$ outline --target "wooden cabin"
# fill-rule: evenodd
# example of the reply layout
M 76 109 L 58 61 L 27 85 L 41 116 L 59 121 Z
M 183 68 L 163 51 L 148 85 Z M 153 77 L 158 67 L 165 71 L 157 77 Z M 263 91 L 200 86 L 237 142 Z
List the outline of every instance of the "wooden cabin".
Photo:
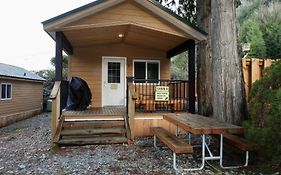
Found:
M 2 127 L 23 119 L 33 116 L 42 112 L 43 106 L 43 85 L 44 79 L 22 68 L 6 64 L 0 63 L 0 93 L 1 91 L 0 98 L 0 127 Z
M 108 143 L 114 142 L 114 138 L 108 136 L 107 140 L 100 141 L 94 137 L 104 132 L 112 135 L 118 133 L 129 139 L 133 140 L 135 136 L 151 135 L 150 126 L 160 125 L 166 127 L 171 127 L 162 120 L 162 114 L 168 112 L 195 112 L 195 43 L 206 39 L 206 33 L 193 24 L 170 11 L 154 0 L 98 0 L 91 3 L 50 19 L 42 22 L 44 29 L 56 42 L 56 83 L 51 97 L 53 101 L 53 141 L 63 144 L 82 144 L 107 142 Z M 66 85 L 62 79 L 62 54 L 64 50 L 69 56 L 68 74 L 69 78 L 75 76 L 80 77 L 87 82 L 92 93 L 92 108 L 86 111 L 72 111 L 60 112 L 65 102 L 61 95 L 67 91 L 61 87 Z M 189 54 L 189 80 L 171 80 L 170 69 L 170 58 L 187 50 Z M 124 129 L 115 130 L 103 127 L 116 125 L 113 121 L 122 121 Z

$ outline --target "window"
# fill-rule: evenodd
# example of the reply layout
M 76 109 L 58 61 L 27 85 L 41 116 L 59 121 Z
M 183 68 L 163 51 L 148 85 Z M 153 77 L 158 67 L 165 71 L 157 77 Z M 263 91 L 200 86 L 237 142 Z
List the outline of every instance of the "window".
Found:
M 1 83 L 1 100 L 5 100 L 13 98 L 12 97 L 12 85 L 7 83 L 3 83 L 2 85 Z
M 120 65 L 121 67 L 120 63 L 114 62 L 108 62 L 108 83 L 120 83 Z
M 160 76 L 160 63 L 159 61 L 137 60 L 139 61 L 134 61 L 134 75 L 135 79 L 140 80 L 159 80 Z

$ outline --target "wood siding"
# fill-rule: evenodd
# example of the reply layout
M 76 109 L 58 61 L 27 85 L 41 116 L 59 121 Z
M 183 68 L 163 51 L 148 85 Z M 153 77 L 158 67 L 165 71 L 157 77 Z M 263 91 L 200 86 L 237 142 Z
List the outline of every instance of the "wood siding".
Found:
M 12 84 L 12 99 L 10 100 L 0 100 L 0 117 L 16 113 L 18 113 L 35 110 L 42 109 L 43 105 L 42 106 L 43 100 L 43 84 L 42 82 L 38 82 L 19 80 L 5 79 L 0 77 L 0 84 L 3 83 L 8 83 Z
M 163 119 L 163 114 L 159 114 L 155 113 L 151 114 L 140 113 L 136 113 L 134 124 L 134 128 L 135 136 L 139 137 L 146 136 L 151 136 L 153 135 L 151 129 L 153 127 L 162 127 L 172 133 L 175 133 L 176 129 L 176 126 L 170 122 L 167 121 Z M 182 131 L 179 127 L 179 133 L 186 133 L 183 129 Z
M 166 53 L 161 51 L 142 48 L 130 45 L 124 44 L 112 44 L 110 45 L 103 45 L 88 47 L 74 48 L 74 55 L 70 57 L 69 62 L 69 77 L 76 76 L 80 77 L 87 82 L 92 93 L 92 107 L 101 107 L 101 98 L 102 90 L 101 86 L 102 76 L 102 56 L 121 57 L 126 57 L 127 59 L 126 66 L 127 64 L 127 69 L 126 76 L 133 76 L 133 59 L 144 60 L 160 60 L 160 79 L 170 79 L 170 60 L 166 58 Z
M 77 21 L 66 26 L 70 27 L 83 25 L 96 24 L 105 24 L 132 23 L 152 28 L 170 33 L 175 35 L 182 36 L 188 36 L 181 31 L 176 27 L 165 21 L 159 17 L 153 14 L 143 7 L 131 1 L 125 1 L 125 2 L 99 13 L 90 16 Z

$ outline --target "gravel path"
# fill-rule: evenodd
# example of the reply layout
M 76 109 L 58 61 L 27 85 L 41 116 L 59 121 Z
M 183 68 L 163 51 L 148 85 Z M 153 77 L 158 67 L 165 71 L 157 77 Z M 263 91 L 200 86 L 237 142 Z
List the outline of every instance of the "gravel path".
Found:
M 97 145 L 74 147 L 63 147 L 55 149 L 51 149 L 50 130 L 50 113 L 44 113 L 37 116 L 0 129 L 0 174 L 53 174 L 57 175 L 74 174 L 163 174 L 176 174 L 171 165 L 172 159 L 172 155 L 170 151 L 163 149 L 159 150 L 153 149 L 153 138 L 138 138 L 135 145 Z M 248 171 L 241 170 L 234 170 L 224 171 L 219 168 L 217 164 L 212 162 L 212 164 L 208 164 L 203 171 L 192 172 L 187 174 L 255 174 Z M 198 166 L 201 160 L 194 162 L 196 154 L 179 156 L 179 164 L 183 165 Z

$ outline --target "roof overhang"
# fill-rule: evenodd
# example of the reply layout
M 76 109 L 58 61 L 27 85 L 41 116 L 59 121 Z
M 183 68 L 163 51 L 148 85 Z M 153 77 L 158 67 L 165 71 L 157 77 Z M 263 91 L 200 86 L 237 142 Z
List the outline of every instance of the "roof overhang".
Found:
M 91 15 L 93 15 L 109 8 L 118 5 L 126 0 L 98 0 L 91 3 L 73 10 L 58 16 L 42 22 L 45 31 L 55 40 L 55 32 L 65 30 L 66 25 Z M 207 33 L 197 27 L 186 20 L 180 17 L 164 7 L 160 4 L 154 0 L 130 0 L 134 1 L 161 18 L 179 29 L 185 33 L 194 40 L 201 41 L 207 39 Z M 93 28 L 97 26 L 92 26 Z
M 147 27 L 132 23 L 122 23 L 124 24 L 108 25 L 102 25 L 93 27 L 88 27 L 77 29 L 70 29 L 68 28 L 62 31 L 66 37 L 72 45 L 74 47 L 82 47 L 98 45 L 113 44 L 123 43 L 140 47 L 144 48 L 157 50 L 162 51 L 167 51 L 184 42 L 189 39 L 191 39 L 183 35 L 175 35 L 174 33 L 170 33 Z
M 25 78 L 12 76 L 0 75 L 0 79 L 12 80 L 25 81 L 34 82 L 38 82 L 42 83 L 46 81 L 47 80 L 43 79 L 38 80 L 40 79 Z

